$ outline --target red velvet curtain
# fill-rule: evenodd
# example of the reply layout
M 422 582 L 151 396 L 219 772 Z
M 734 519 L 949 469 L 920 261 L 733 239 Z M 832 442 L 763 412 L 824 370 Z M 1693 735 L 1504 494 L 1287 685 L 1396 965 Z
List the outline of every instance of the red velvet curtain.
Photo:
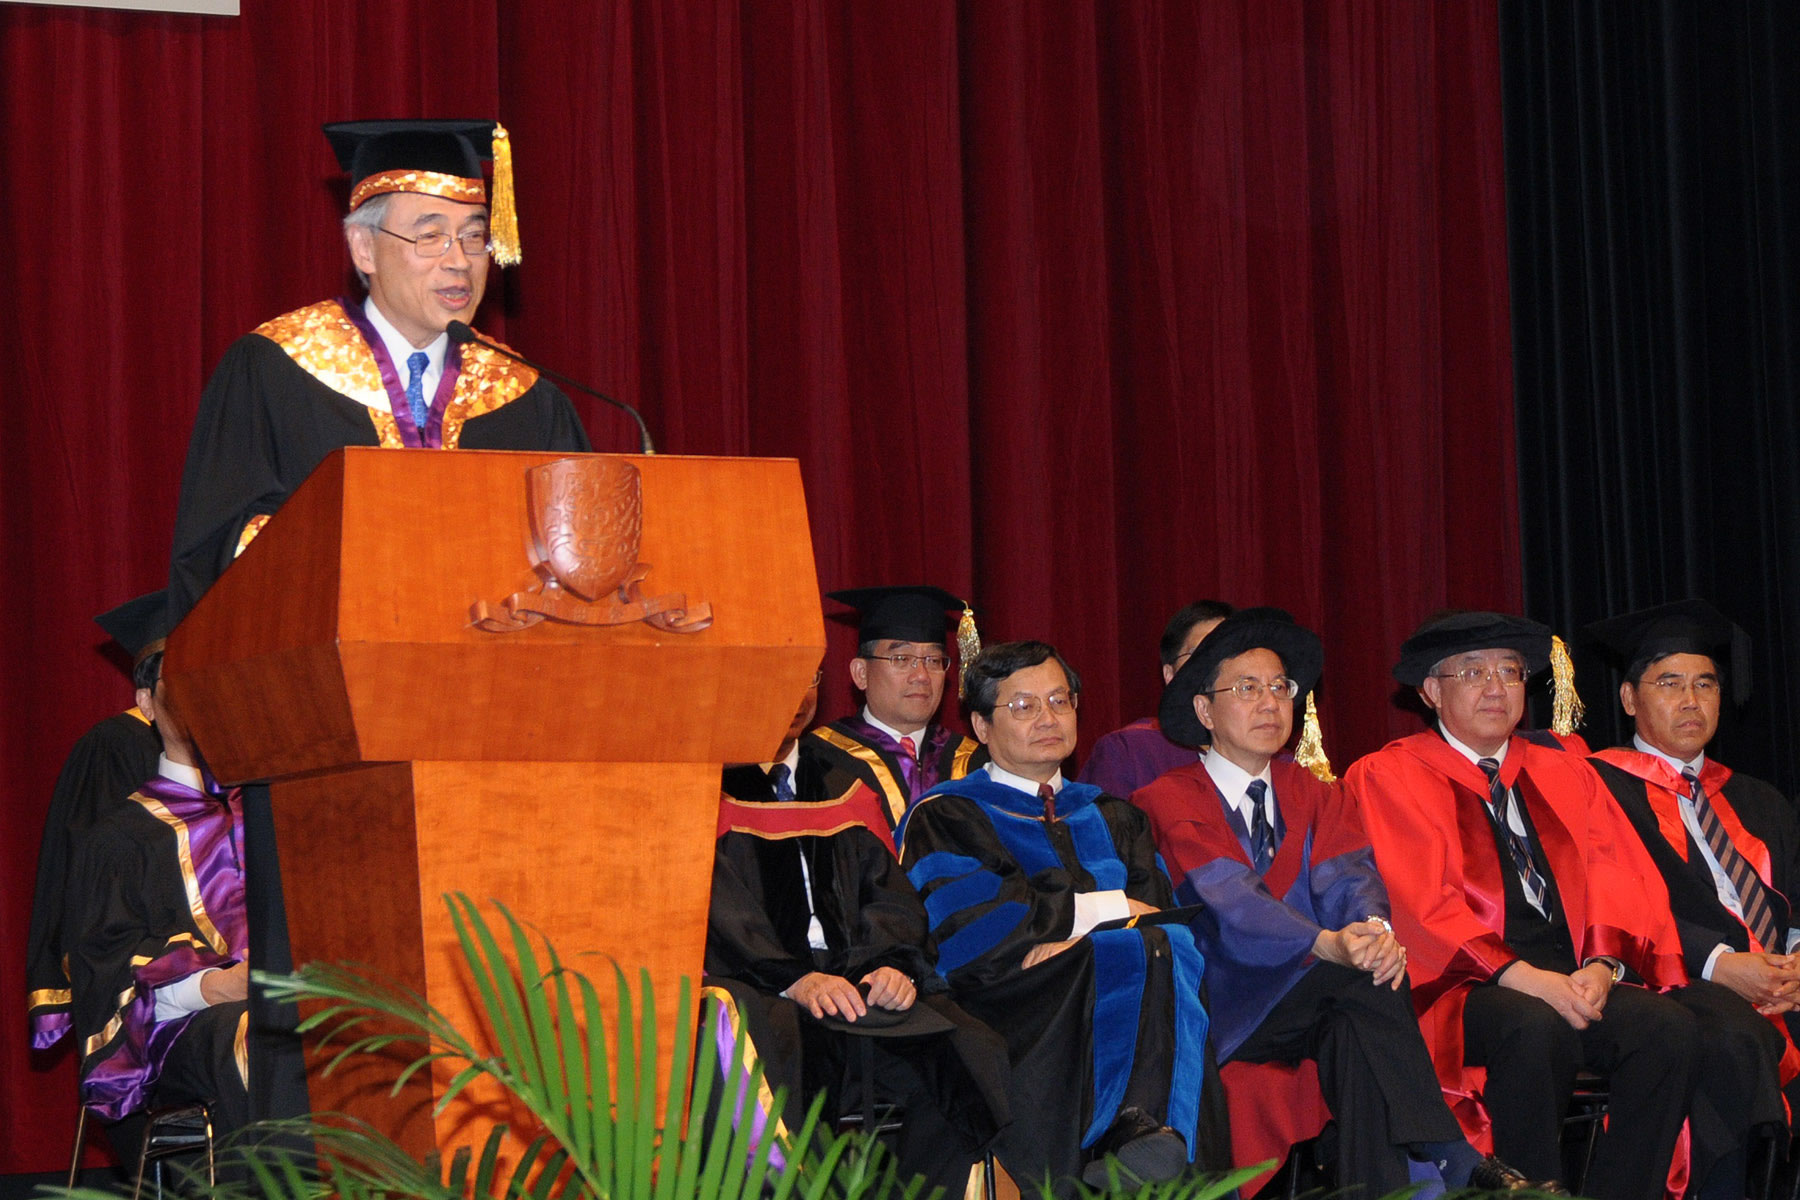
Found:
M 1395 645 L 1432 608 L 1518 603 L 1517 542 L 1495 6 L 1265 0 L 857 4 L 834 0 L 584 0 L 508 5 L 492 0 L 247 0 L 238 20 L 0 6 L 0 294 L 10 315 L 0 389 L 0 586 L 6 623 L 0 758 L 13 782 L 0 824 L 0 1171 L 55 1169 L 73 1123 L 68 1057 L 27 1055 L 21 965 L 35 848 L 56 767 L 76 735 L 130 700 L 90 615 L 162 582 L 178 476 L 199 388 L 227 342 L 270 316 L 351 287 L 336 227 L 345 192 L 316 126 L 351 116 L 500 114 L 516 138 L 526 260 L 490 296 L 480 324 L 531 354 L 641 404 L 665 451 L 798 456 L 806 481 L 822 587 L 929 580 L 972 596 L 988 639 L 1052 639 L 1086 676 L 1082 741 L 1154 708 L 1156 639 L 1167 613 L 1199 595 L 1287 606 L 1326 637 L 1325 738 L 1339 764 L 1414 726 L 1388 703 Z M 848 631 L 834 630 L 824 713 L 846 709 Z M 634 445 L 622 417 L 578 400 L 599 447 Z

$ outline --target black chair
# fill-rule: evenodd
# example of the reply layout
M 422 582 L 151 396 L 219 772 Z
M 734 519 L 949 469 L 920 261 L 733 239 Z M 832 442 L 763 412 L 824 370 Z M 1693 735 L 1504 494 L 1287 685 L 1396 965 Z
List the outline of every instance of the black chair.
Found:
M 208 1186 L 216 1184 L 214 1134 L 210 1111 L 205 1104 L 197 1103 L 151 1109 L 147 1114 L 130 1200 L 140 1200 L 148 1168 L 154 1163 L 156 1196 L 161 1200 L 163 1189 L 162 1160 L 173 1155 L 204 1151 Z M 73 1189 L 78 1179 L 89 1119 L 88 1109 L 80 1106 L 67 1185 Z

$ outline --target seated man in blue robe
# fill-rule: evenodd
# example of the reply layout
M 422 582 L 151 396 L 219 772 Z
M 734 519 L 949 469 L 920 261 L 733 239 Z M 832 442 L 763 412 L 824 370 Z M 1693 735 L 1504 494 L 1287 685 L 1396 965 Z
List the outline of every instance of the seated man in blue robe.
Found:
M 1215 1048 L 1224 1061 L 1294 1063 L 1313 1058 L 1327 1106 L 1336 1120 L 1335 1183 L 1378 1197 L 1423 1180 L 1500 1190 L 1526 1186 L 1525 1178 L 1471 1148 L 1444 1102 L 1406 988 L 1406 956 L 1388 921 L 1391 908 L 1365 833 L 1331 781 L 1322 752 L 1301 754 L 1314 768 L 1278 756 L 1292 735 L 1295 697 L 1313 690 L 1323 666 L 1320 640 L 1277 608 L 1242 610 L 1219 624 L 1168 683 L 1158 716 L 1173 737 L 1210 747 L 1198 762 L 1168 772 L 1132 796 L 1150 818 L 1158 848 L 1178 876 L 1177 897 L 1203 907 L 1192 927 L 1208 964 Z
M 1146 818 L 1128 802 L 1063 778 L 1059 766 L 1074 748 L 1079 680 L 1047 643 L 1021 642 L 988 647 L 964 671 L 972 725 L 992 761 L 961 779 L 941 783 L 912 809 L 902 827 L 902 862 L 924 899 L 939 951 L 938 968 L 959 1004 L 1005 1037 L 1012 1066 L 1012 1126 L 1001 1135 L 997 1154 L 1015 1178 L 1036 1183 L 1047 1175 L 1063 1186 L 1078 1172 L 1091 1184 L 1104 1184 L 1112 1155 L 1128 1181 L 1174 1179 L 1197 1159 L 1202 1167 L 1220 1166 L 1224 1144 L 1200 1115 L 1208 1020 L 1199 998 L 1203 963 L 1185 924 L 1154 924 L 1154 915 L 1172 905 L 1171 887 L 1157 860 Z

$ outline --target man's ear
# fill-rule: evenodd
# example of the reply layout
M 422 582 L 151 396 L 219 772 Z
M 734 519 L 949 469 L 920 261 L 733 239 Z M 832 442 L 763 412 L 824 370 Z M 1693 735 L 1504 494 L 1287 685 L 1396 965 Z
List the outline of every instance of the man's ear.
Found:
M 1165 663 L 1161 665 L 1162 676 L 1164 680 L 1165 686 L 1172 682 L 1176 669 L 1173 665 Z
M 868 665 L 865 659 L 857 657 L 850 660 L 849 671 L 851 679 L 856 688 L 863 691 L 867 691 Z
M 1211 713 L 1211 702 L 1209 697 L 1197 694 L 1194 698 L 1194 709 L 1197 717 L 1203 726 L 1210 731 L 1215 728 L 1214 719 Z
M 134 696 L 135 704 L 139 710 L 150 722 L 154 723 L 156 719 L 156 708 L 152 689 L 142 688 L 136 688 Z
M 980 743 L 984 745 L 988 744 L 991 727 L 990 722 L 981 714 L 977 712 L 970 712 L 970 719 L 972 730 Z
M 361 225 L 351 225 L 345 229 L 346 242 L 354 265 L 367 276 L 375 273 L 375 258 L 373 252 L 373 232 L 369 227 Z
M 1418 694 L 1426 705 L 1434 711 L 1440 710 L 1441 704 L 1441 681 L 1434 676 L 1427 678 L 1418 690 Z
M 1637 714 L 1637 698 L 1635 684 L 1628 680 L 1621 683 L 1620 688 L 1620 700 L 1625 713 L 1635 718 Z

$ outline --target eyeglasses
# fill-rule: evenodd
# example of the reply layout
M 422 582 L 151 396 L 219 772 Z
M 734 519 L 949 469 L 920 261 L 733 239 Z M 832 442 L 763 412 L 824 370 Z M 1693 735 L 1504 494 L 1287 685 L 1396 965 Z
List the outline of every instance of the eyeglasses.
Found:
M 1249 677 L 1241 678 L 1231 685 L 1202 693 L 1213 697 L 1228 692 L 1245 702 L 1255 702 L 1266 692 L 1278 699 L 1292 699 L 1298 694 L 1299 688 L 1298 682 L 1288 677 L 1278 676 L 1266 682 Z
M 1720 682 L 1717 677 L 1710 675 L 1691 677 L 1672 674 L 1668 674 L 1652 679 L 1638 680 L 1639 686 L 1652 686 L 1658 688 L 1663 695 L 1672 697 L 1678 695 L 1690 686 L 1697 697 L 1704 699 L 1714 698 L 1720 691 Z
M 812 688 L 817 688 L 822 685 L 824 674 L 822 666 L 815 674 L 810 686 Z
M 489 235 L 486 229 L 468 231 L 455 236 L 440 232 L 425 233 L 416 238 L 408 237 L 377 225 L 379 231 L 413 245 L 416 255 L 422 258 L 433 259 L 446 255 L 453 241 L 460 245 L 466 255 L 472 259 L 488 253 Z
M 878 655 L 870 654 L 861 657 L 888 662 L 901 672 L 910 672 L 921 664 L 931 673 L 941 673 L 946 671 L 951 661 L 946 655 L 924 655 L 908 654 Z
M 1441 679 L 1455 679 L 1465 686 L 1485 688 L 1496 677 L 1504 687 L 1511 688 L 1522 686 L 1526 675 L 1523 668 L 1515 664 L 1508 663 L 1494 666 L 1469 666 L 1457 671 L 1432 676 Z
M 1075 712 L 1078 707 L 1078 694 L 1057 690 L 1044 697 L 1028 694 L 1016 696 L 1004 705 L 1016 720 L 1024 722 L 1035 720 L 1047 707 L 1054 716 L 1061 717 Z

